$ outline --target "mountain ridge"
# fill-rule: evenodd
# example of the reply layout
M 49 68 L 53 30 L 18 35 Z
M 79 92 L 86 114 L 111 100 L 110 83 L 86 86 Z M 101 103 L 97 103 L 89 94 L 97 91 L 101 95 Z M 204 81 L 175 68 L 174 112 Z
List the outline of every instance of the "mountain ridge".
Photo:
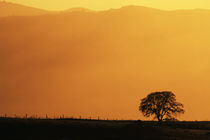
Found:
M 46 10 L 41 9 L 32 7 L 19 4 L 8 2 L 0 2 L 0 17 L 11 16 L 27 16 L 40 15 L 48 13 L 48 11 Z
M 148 7 L 144 6 L 130 5 L 124 6 L 120 8 L 111 9 L 105 10 L 98 10 L 100 11 L 91 10 L 87 8 L 79 7 L 71 8 L 66 10 L 56 11 L 50 11 L 42 9 L 32 7 L 14 3 L 10 2 L 0 2 L 0 17 L 13 16 L 30 16 L 39 15 L 50 14 L 62 13 L 81 12 L 104 12 L 121 11 L 125 11 L 136 12 L 147 11 L 172 12 L 183 12 L 185 13 L 193 11 L 196 12 L 202 12 L 200 13 L 206 12 L 210 12 L 210 10 L 208 9 L 186 9 L 168 10 L 164 10 L 156 8 Z

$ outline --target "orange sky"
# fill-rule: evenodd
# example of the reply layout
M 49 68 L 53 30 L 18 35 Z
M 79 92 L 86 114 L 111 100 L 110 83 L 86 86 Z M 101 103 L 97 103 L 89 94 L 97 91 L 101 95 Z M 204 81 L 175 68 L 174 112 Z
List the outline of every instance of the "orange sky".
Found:
M 7 1 L 24 4 L 27 5 L 40 8 L 52 10 L 62 10 L 74 7 L 83 7 L 96 10 L 100 10 L 114 8 L 118 8 L 122 6 L 129 5 L 138 5 L 151 7 L 155 8 L 171 10 L 172 9 L 189 9 L 199 8 L 210 9 L 210 1 L 208 0 L 5 0 Z
M 190 11 L 176 11 L 170 12 L 131 6 L 122 9 L 100 12 L 60 14 L 56 14 L 31 17 L 15 17 L 3 18 L 0 22 L 0 63 L 2 68 L 0 70 L 0 114 L 5 113 L 13 116 L 14 114 L 21 115 L 26 114 L 44 116 L 47 114 L 52 117 L 64 114 L 69 117 L 72 116 L 77 117 L 81 116 L 98 118 L 97 117 L 113 119 L 144 119 L 138 110 L 139 100 L 151 92 L 165 90 L 173 91 L 177 96 L 177 100 L 181 102 L 185 105 L 186 113 L 180 117 L 183 120 L 208 120 L 210 113 L 208 112 L 210 87 L 209 88 L 210 64 L 209 58 L 210 54 L 210 42 L 209 38 L 210 34 L 210 23 L 209 12 L 200 10 Z M 203 8 L 210 8 L 208 1 L 198 1 L 176 0 L 175 4 L 170 1 L 144 0 L 140 2 L 136 0 L 125 1 L 111 0 L 101 1 L 75 0 L 76 2 L 57 0 L 27 0 L 23 1 L 19 0 L 18 2 L 36 7 L 51 9 L 63 9 L 80 6 L 98 10 L 130 4 L 139 4 L 163 9 L 192 8 L 198 7 Z

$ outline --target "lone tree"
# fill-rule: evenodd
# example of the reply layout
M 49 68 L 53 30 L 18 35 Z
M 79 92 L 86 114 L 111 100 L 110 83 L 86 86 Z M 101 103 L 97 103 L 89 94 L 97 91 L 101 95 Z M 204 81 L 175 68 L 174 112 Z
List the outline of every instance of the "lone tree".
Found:
M 183 108 L 184 106 L 184 105 L 178 102 L 176 102 L 176 98 L 175 94 L 169 91 L 163 91 L 161 92 L 154 92 L 150 94 L 146 97 L 142 99 L 140 104 L 139 109 L 143 114 L 146 117 L 154 116 L 154 118 L 161 122 L 165 119 L 174 119 L 178 114 L 182 114 L 185 112 Z

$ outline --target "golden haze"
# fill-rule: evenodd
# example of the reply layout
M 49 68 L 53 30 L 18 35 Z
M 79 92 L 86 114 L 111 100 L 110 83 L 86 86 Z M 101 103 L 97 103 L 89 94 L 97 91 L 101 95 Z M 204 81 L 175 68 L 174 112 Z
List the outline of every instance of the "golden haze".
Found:
M 144 119 L 138 111 L 138 106 L 141 98 L 145 97 L 149 93 L 154 91 L 167 90 L 173 91 L 177 96 L 177 100 L 185 104 L 186 113 L 180 118 L 187 120 L 207 120 L 210 116 L 208 111 L 210 92 L 210 63 L 210 42 L 209 38 L 210 32 L 210 11 L 200 10 L 174 11 L 168 12 L 149 8 L 132 6 L 119 9 L 100 12 L 75 12 L 26 17 L 8 17 L 0 18 L 0 61 L 1 65 L 0 74 L 0 113 L 6 113 L 10 115 L 18 114 L 23 116 L 26 112 L 31 115 L 36 114 L 41 117 L 47 114 L 51 116 L 64 114 L 70 116 L 96 117 L 107 118 L 130 119 Z
M 138 5 L 156 8 L 168 10 L 177 9 L 190 9 L 199 8 L 206 9 L 210 9 L 210 1 L 208 0 L 6 0 L 6 1 L 18 3 L 30 6 L 44 9 L 55 10 L 65 10 L 71 8 L 77 7 L 81 7 L 88 8 L 94 10 L 101 10 L 113 8 L 119 8 L 123 6 L 130 5 Z

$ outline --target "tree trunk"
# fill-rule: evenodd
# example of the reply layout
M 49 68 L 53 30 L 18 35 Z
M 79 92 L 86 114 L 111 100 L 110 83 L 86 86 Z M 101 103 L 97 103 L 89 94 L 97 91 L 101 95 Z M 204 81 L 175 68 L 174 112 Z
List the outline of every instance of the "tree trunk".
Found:
M 160 116 L 157 116 L 158 122 L 161 122 L 162 121 Z
M 159 123 L 163 122 L 162 121 L 162 117 L 160 116 L 157 117 Z

